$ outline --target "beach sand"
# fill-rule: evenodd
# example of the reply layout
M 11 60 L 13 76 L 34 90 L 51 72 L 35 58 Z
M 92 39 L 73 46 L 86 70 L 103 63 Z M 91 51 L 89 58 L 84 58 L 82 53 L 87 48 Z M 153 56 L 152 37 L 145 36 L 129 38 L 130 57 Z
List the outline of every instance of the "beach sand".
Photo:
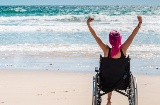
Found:
M 68 72 L 60 71 L 52 71 L 46 70 L 36 71 L 28 70 L 30 71 L 24 70 L 0 70 L 0 105 L 91 105 L 92 95 L 92 79 L 93 75 L 95 75 L 94 71 L 92 72 L 76 72 L 66 71 Z M 159 105 L 160 103 L 159 97 L 160 91 L 159 86 L 160 88 L 160 76 L 146 75 L 137 75 L 137 74 L 133 76 L 136 76 L 138 80 L 139 101 L 139 105 Z M 112 105 L 128 105 L 128 101 L 127 97 L 124 96 L 119 94 L 120 93 L 113 92 L 112 103 Z M 102 97 L 102 105 L 106 105 L 106 95 Z

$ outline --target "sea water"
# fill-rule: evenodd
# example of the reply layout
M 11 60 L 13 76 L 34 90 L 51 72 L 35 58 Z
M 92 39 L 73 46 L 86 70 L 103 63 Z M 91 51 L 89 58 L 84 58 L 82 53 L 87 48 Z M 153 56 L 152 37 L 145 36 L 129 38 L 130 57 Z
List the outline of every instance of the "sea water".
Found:
M 137 17 L 139 15 L 141 15 L 143 19 L 143 22 L 141 27 L 133 42 L 128 50 L 127 54 L 132 58 L 131 63 L 131 70 L 136 73 L 144 73 L 155 74 L 160 72 L 160 64 L 159 66 L 160 58 L 160 6 L 120 6 L 116 5 L 90 6 L 80 6 L 74 5 L 70 6 L 62 5 L 46 5 L 42 6 L 0 6 L 0 62 L 0 69 L 17 69 L 24 70 L 22 69 L 33 70 L 53 70 L 94 71 L 94 67 L 99 66 L 99 55 L 103 53 L 90 33 L 86 24 L 86 20 L 90 17 L 94 18 L 94 20 L 91 24 L 94 29 L 104 42 L 110 46 L 108 39 L 108 35 L 110 31 L 115 30 L 119 31 L 123 37 L 121 42 L 124 42 L 129 36 L 137 25 L 138 24 Z

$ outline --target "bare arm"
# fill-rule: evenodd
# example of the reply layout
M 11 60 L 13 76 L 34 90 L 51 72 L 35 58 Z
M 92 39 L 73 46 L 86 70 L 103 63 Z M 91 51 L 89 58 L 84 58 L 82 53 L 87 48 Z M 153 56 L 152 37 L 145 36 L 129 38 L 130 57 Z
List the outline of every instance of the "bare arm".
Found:
M 104 44 L 104 43 L 96 33 L 91 26 L 90 23 L 91 22 L 95 19 L 92 18 L 89 18 L 87 21 L 87 25 L 92 35 L 95 39 L 98 44 L 103 51 L 104 53 L 107 49 L 108 50 L 109 47 L 107 47 L 109 46 Z
M 124 43 L 122 46 L 122 48 L 124 52 L 125 54 L 127 50 L 132 42 L 134 38 L 138 32 L 141 26 L 142 22 L 142 17 L 141 16 L 137 16 L 137 18 L 139 22 L 135 29 L 134 29 L 132 33 Z

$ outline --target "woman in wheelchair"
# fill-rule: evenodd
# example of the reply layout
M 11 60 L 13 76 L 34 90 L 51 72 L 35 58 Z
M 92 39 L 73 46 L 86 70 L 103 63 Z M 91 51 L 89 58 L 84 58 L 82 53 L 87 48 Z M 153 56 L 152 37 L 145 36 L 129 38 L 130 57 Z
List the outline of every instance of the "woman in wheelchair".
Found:
M 112 58 L 116 59 L 117 58 L 121 58 L 126 56 L 127 49 L 128 49 L 134 38 L 138 32 L 141 26 L 142 22 L 142 18 L 141 16 L 137 16 L 138 22 L 138 24 L 133 31 L 126 41 L 122 44 L 121 41 L 122 41 L 122 37 L 118 31 L 114 30 L 109 33 L 109 41 L 112 47 L 111 48 L 102 41 L 101 39 L 94 30 L 91 26 L 90 23 L 95 19 L 93 18 L 89 18 L 87 21 L 87 25 L 91 34 L 92 34 L 94 38 L 102 50 L 104 54 L 104 57 Z M 107 101 L 108 99 L 107 105 L 111 105 L 111 100 L 112 92 L 109 92 L 108 95 Z

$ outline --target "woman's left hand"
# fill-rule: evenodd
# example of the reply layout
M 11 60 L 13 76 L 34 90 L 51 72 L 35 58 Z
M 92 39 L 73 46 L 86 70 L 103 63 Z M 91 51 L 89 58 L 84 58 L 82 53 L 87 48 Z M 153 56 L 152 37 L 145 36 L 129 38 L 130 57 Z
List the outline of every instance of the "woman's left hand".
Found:
M 142 24 L 142 17 L 141 16 L 137 16 L 137 18 L 140 24 L 141 22 Z

